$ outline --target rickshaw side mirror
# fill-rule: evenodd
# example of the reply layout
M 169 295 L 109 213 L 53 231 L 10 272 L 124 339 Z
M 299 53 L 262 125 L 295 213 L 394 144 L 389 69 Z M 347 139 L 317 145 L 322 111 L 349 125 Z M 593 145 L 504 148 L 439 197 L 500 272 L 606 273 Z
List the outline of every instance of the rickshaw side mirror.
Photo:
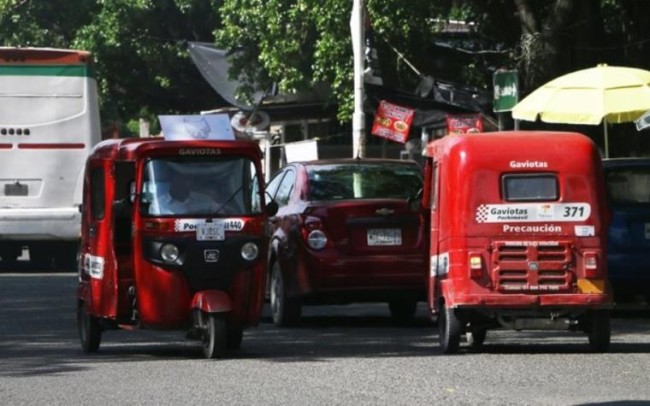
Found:
M 273 200 L 271 200 L 266 206 L 266 212 L 269 217 L 271 217 L 278 213 L 279 207 L 277 202 Z

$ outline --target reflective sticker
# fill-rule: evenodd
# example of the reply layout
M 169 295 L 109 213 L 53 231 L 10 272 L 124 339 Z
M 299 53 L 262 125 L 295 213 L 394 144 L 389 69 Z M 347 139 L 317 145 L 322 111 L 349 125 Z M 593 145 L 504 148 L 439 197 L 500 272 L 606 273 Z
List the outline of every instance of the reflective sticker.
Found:
M 481 223 L 520 222 L 535 222 L 542 221 L 571 222 L 584 221 L 591 215 L 591 206 L 587 203 L 526 203 L 524 204 L 484 204 L 479 206 L 476 211 L 475 216 L 476 222 Z
M 203 219 L 179 219 L 175 221 L 175 225 L 174 230 L 178 232 L 185 232 L 196 231 L 197 224 L 205 224 L 207 220 Z M 227 219 L 215 219 L 211 221 L 214 223 L 223 223 L 224 225 L 225 231 L 241 231 L 245 224 L 245 220 L 238 218 L 229 218 Z
M 105 258 L 97 256 L 85 254 L 84 263 L 84 270 L 91 278 L 96 279 L 103 279 L 104 273 Z
M 448 273 L 449 263 L 449 253 L 445 253 L 435 256 L 431 256 L 430 261 L 430 276 L 440 276 L 444 275 Z
M 595 226 L 583 225 L 581 226 L 575 226 L 575 232 L 576 236 L 583 237 L 588 237 L 595 236 Z

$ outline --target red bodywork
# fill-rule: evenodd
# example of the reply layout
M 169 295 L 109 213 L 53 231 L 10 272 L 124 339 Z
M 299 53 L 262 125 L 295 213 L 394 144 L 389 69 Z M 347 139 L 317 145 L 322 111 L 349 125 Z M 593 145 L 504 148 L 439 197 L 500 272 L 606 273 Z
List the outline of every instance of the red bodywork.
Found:
M 326 195 L 315 198 L 314 186 L 310 186 L 310 172 L 316 168 L 327 166 L 334 170 L 340 165 L 400 165 L 421 175 L 421 170 L 414 161 L 367 159 L 360 161 L 340 159 L 288 164 L 269 183 L 269 193 L 279 203 L 280 207 L 276 217 L 272 219 L 273 226 L 272 245 L 270 263 L 278 262 L 284 278 L 287 296 L 300 299 L 305 304 L 345 303 L 367 301 L 389 301 L 395 298 L 406 298 L 416 301 L 425 299 L 426 238 L 423 234 L 421 211 L 408 205 L 406 185 L 400 185 L 399 196 L 370 199 L 353 198 L 337 187 L 327 191 Z M 401 245 L 370 246 L 368 242 L 369 229 L 389 229 L 401 229 Z M 309 233 L 314 230 L 322 230 L 328 239 L 323 249 L 312 249 L 307 242 Z M 379 173 L 372 178 L 379 183 Z M 421 178 L 413 193 L 421 186 Z
M 139 199 L 135 199 L 128 209 L 126 218 L 122 218 L 114 203 L 129 198 L 130 181 L 134 181 L 136 190 L 141 190 L 144 165 L 152 158 L 183 156 L 205 157 L 211 153 L 220 157 L 237 156 L 248 158 L 256 169 L 260 200 L 264 204 L 260 149 L 256 143 L 244 141 L 166 141 L 160 139 L 123 139 L 104 141 L 97 145 L 87 162 L 85 174 L 78 300 L 85 302 L 89 313 L 117 327 L 143 327 L 157 329 L 191 328 L 193 309 L 209 312 L 224 312 L 229 325 L 245 327 L 257 324 L 261 315 L 266 269 L 266 259 L 264 255 L 268 247 L 268 238 L 263 234 L 267 215 L 262 211 L 247 216 L 235 215 L 237 223 L 243 225 L 239 230 L 225 230 L 225 240 L 218 243 L 197 241 L 195 229 L 179 230 L 178 224 L 207 219 L 195 216 L 189 219 L 173 217 L 152 217 L 142 214 Z M 187 258 L 184 266 L 170 266 L 152 260 L 147 247 L 158 241 L 170 240 L 182 247 Z M 257 260 L 247 262 L 241 259 L 239 247 L 243 241 L 253 241 L 260 246 Z M 223 260 L 213 264 L 199 263 L 203 250 L 211 247 L 220 249 Z M 230 221 L 232 216 L 216 215 L 210 219 Z M 210 275 L 191 273 L 198 267 Z M 214 275 L 229 275 L 216 280 Z M 193 262 L 188 260 L 191 254 Z
M 577 310 L 607 308 L 611 303 L 607 280 L 605 253 L 606 234 L 604 188 L 599 154 L 593 142 L 581 134 L 544 132 L 504 132 L 448 136 L 429 144 L 426 149 L 424 205 L 430 213 L 430 270 L 428 296 L 430 310 L 435 315 L 443 303 L 447 308 L 480 310 L 487 314 L 517 310 L 522 314 L 536 314 L 541 310 Z M 507 200 L 504 179 L 508 177 L 544 176 L 557 179 L 557 196 L 552 199 Z

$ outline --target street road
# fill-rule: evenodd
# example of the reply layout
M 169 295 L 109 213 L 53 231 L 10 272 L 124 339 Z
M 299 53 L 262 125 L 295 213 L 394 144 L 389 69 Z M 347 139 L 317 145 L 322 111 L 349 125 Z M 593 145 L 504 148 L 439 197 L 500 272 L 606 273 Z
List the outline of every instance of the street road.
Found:
M 391 324 L 386 306 L 377 304 L 307 308 L 301 326 L 289 329 L 274 328 L 266 316 L 259 327 L 246 331 L 242 349 L 221 360 L 204 360 L 198 342 L 186 341 L 183 332 L 123 331 L 105 332 L 99 353 L 91 355 L 82 354 L 77 336 L 74 312 L 76 274 L 0 273 L 0 401 L 2 405 L 87 405 L 91 404 L 276 405 L 414 405 L 418 404 L 533 405 L 568 405 L 609 403 L 636 404 L 650 402 L 650 317 L 643 313 L 617 315 L 613 322 L 613 341 L 610 354 L 590 354 L 584 334 L 563 332 L 489 332 L 483 353 L 472 353 L 465 350 L 454 356 L 441 355 L 437 345 L 437 332 L 421 306 L 416 322 L 406 328 Z

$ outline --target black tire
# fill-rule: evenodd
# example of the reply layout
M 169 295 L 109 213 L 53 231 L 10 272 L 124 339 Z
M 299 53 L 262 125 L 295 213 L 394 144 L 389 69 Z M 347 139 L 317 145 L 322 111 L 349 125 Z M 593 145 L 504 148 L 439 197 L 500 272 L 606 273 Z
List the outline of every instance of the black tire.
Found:
M 396 299 L 388 302 L 389 310 L 392 318 L 395 322 L 400 323 L 405 323 L 413 321 L 415 313 L 417 309 L 417 301 L 412 299 Z
M 482 329 L 478 329 L 466 333 L 466 339 L 469 346 L 472 350 L 477 350 L 482 348 L 487 334 L 487 329 L 483 328 Z
M 77 307 L 77 319 L 78 331 L 82 349 L 86 353 L 93 353 L 98 351 L 101 341 L 101 335 L 102 331 L 100 326 L 99 319 L 90 314 L 87 309 L 85 302 L 80 302 Z
M 442 352 L 446 354 L 453 354 L 458 352 L 461 335 L 461 323 L 457 316 L 453 308 L 448 308 L 444 303 L 440 309 L 438 322 L 439 332 L 439 341 Z
M 229 326 L 227 331 L 226 344 L 227 349 L 235 350 L 240 349 L 242 344 L 243 338 L 243 330 L 241 327 Z
M 283 327 L 294 325 L 298 322 L 301 314 L 301 304 L 299 300 L 294 298 L 289 298 L 287 295 L 285 282 L 278 262 L 274 262 L 271 271 L 271 296 L 270 300 L 273 322 L 276 326 Z
M 202 340 L 204 356 L 209 359 L 222 358 L 226 352 L 227 340 L 227 332 L 226 323 L 223 317 L 218 314 L 207 314 L 207 324 Z
M 590 313 L 590 324 L 588 334 L 590 348 L 592 352 L 607 352 L 609 348 L 611 340 L 611 327 L 610 312 L 607 310 L 597 310 Z

